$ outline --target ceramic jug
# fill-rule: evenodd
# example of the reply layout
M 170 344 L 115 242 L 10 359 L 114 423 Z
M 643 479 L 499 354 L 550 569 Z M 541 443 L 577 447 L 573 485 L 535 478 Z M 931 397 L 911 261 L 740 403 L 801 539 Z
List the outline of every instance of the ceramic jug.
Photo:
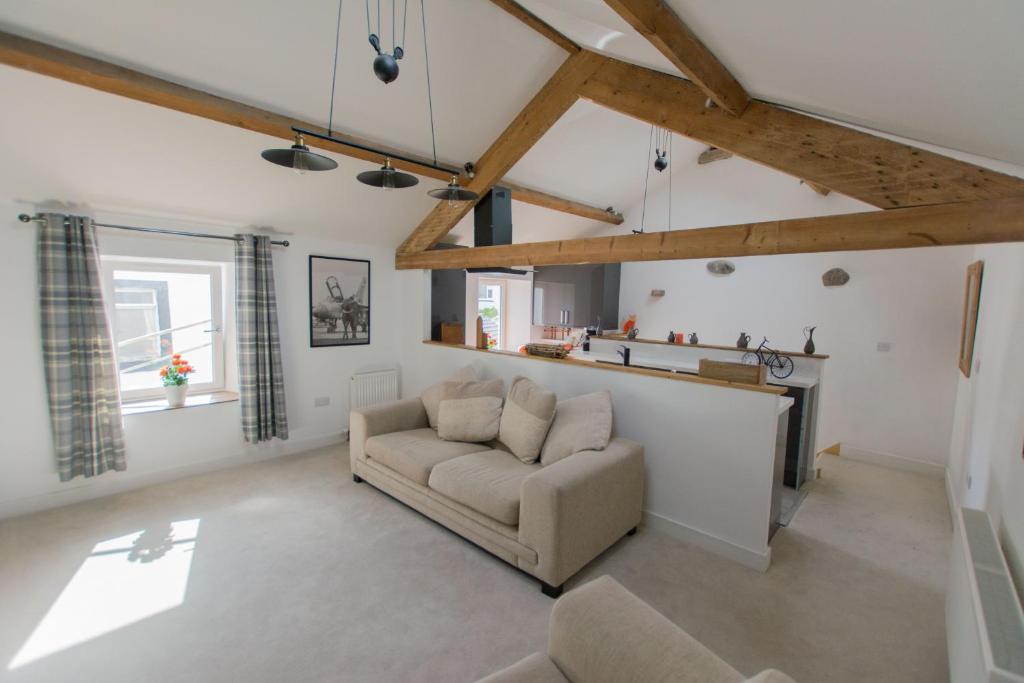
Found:
M 698 337 L 696 332 L 689 334 L 689 343 L 694 344 L 698 344 L 699 342 Z
M 751 338 L 750 335 L 744 332 L 741 332 L 736 344 L 737 348 L 741 348 L 744 349 L 748 347 L 748 344 Z
M 804 353 L 809 355 L 815 353 L 815 345 L 813 339 L 813 334 L 816 329 L 816 326 L 804 328 L 804 333 L 807 340 L 804 347 Z

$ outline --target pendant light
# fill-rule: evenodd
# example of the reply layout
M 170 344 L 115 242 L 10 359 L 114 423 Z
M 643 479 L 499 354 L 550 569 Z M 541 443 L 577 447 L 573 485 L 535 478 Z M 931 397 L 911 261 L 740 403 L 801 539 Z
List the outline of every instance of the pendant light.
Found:
M 397 62 L 404 57 L 404 50 L 397 42 L 397 35 L 395 30 L 396 10 L 397 0 L 392 0 L 392 35 L 393 49 L 391 54 L 382 51 L 381 44 L 381 0 L 377 0 L 377 33 L 371 29 L 370 8 L 370 0 L 366 0 L 366 12 L 368 41 L 377 54 L 373 61 L 373 72 L 385 85 L 394 81 L 399 77 L 399 66 Z M 405 0 L 402 27 L 402 44 L 405 44 L 405 29 L 407 21 L 408 0 Z
M 287 149 L 266 149 L 261 154 L 262 158 L 272 163 L 293 169 L 297 174 L 302 174 L 306 171 L 321 171 L 332 170 L 338 166 L 337 162 L 330 158 L 310 151 L 305 144 L 302 134 L 296 132 L 293 145 Z
M 398 171 L 392 167 L 390 157 L 385 157 L 384 165 L 377 171 L 367 171 L 357 174 L 357 180 L 362 183 L 387 190 L 406 188 L 418 184 L 419 180 L 413 175 Z
M 458 174 L 452 174 L 450 181 L 446 187 L 428 191 L 428 195 L 436 199 L 447 200 L 449 208 L 454 207 L 459 201 L 474 201 L 478 199 L 478 193 L 461 187 L 458 183 Z M 436 139 L 432 102 L 432 96 L 429 61 L 429 54 L 425 15 L 425 0 L 421 0 L 421 13 L 423 36 L 425 65 L 427 85 L 428 103 L 434 165 L 437 165 Z M 467 172 L 471 170 L 471 165 L 467 164 Z
M 311 152 L 305 144 L 303 134 L 293 129 L 295 133 L 294 145 L 289 149 L 272 149 L 264 150 L 261 155 L 264 159 L 272 163 L 294 169 L 300 175 L 307 171 L 323 171 L 336 169 L 338 165 L 336 161 L 326 156 Z M 341 15 L 343 0 L 339 0 L 336 30 L 336 40 L 330 97 L 328 129 L 327 137 L 330 138 L 333 119 L 333 108 L 336 77 L 336 71 L 340 38 Z

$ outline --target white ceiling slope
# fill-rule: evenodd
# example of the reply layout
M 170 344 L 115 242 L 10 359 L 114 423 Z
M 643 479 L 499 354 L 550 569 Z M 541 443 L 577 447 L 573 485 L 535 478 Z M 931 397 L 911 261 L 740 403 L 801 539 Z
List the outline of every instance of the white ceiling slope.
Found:
M 0 28 L 281 113 L 327 126 L 338 0 L 310 0 L 303 2 L 209 0 L 68 2 L 64 0 L 4 0 L 0 5 Z M 426 0 L 431 76 L 439 158 L 456 164 L 477 159 L 565 59 L 565 52 L 487 1 Z M 420 2 L 409 0 L 405 47 L 399 80 L 385 86 L 372 73 L 373 50 L 367 40 L 365 2 L 348 0 L 343 3 L 341 46 L 333 120 L 338 130 L 427 156 L 431 153 Z M 383 45 L 389 52 L 393 42 L 390 15 L 391 1 L 382 0 Z M 401 33 L 401 11 L 396 22 Z
M 860 0 L 775 0 L 767 3 L 744 0 L 665 0 L 755 98 L 786 105 L 865 127 L 1013 163 L 1024 164 L 1024 139 L 1019 126 L 1024 118 L 1024 4 L 1018 0 L 967 2 L 960 0 Z M 573 39 L 615 57 L 679 75 L 658 52 L 599 0 L 521 0 L 530 10 Z

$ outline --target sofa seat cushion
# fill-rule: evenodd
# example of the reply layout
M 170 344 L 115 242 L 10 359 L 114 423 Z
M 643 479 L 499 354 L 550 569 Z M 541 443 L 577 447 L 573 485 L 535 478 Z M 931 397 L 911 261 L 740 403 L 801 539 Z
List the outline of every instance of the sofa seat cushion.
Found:
M 482 679 L 477 683 L 569 683 L 554 663 L 543 653 L 534 653 L 510 666 Z
M 471 453 L 487 450 L 486 445 L 441 440 L 431 428 L 417 429 L 373 436 L 367 439 L 364 450 L 367 456 L 390 469 L 423 486 L 427 485 L 432 469 L 440 463 Z
M 488 450 L 448 460 L 435 466 L 430 474 L 429 487 L 447 497 L 497 521 L 512 526 L 518 526 L 520 506 L 520 489 L 524 479 L 540 469 L 540 465 L 523 463 L 513 454 L 498 450 Z

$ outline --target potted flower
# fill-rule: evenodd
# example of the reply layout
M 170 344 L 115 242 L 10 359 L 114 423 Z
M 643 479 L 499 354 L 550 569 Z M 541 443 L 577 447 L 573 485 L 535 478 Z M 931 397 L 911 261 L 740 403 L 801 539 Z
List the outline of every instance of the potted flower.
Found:
M 169 406 L 173 408 L 178 408 L 185 405 L 185 400 L 188 390 L 188 382 L 189 376 L 195 369 L 177 353 L 172 356 L 171 364 L 162 368 L 159 373 L 165 390 Z

